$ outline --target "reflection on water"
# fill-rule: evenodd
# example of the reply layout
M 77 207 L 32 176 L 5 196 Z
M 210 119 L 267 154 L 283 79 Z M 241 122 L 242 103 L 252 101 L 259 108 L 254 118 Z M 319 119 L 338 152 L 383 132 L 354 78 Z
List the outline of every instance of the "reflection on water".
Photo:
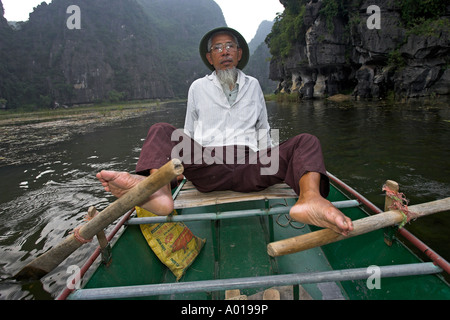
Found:
M 184 125 L 185 104 L 176 103 L 167 106 L 144 117 L 124 121 L 113 126 L 100 128 L 91 133 L 77 135 L 72 140 L 39 149 L 38 161 L 0 168 L 2 180 L 0 186 L 0 299 L 43 299 L 54 298 L 63 288 L 68 277 L 67 267 L 73 264 L 82 265 L 95 243 L 84 246 L 41 282 L 19 283 L 8 279 L 30 261 L 58 243 L 82 222 L 89 206 L 96 206 L 100 211 L 115 199 L 105 193 L 95 178 L 95 174 L 102 169 L 133 171 L 149 126 L 158 122 L 169 122 L 180 128 Z M 268 103 L 269 122 L 273 128 L 279 129 L 281 141 L 301 132 L 312 133 L 320 138 L 328 170 L 352 186 L 382 208 L 384 200 L 381 188 L 386 179 L 396 180 L 413 204 L 450 196 L 450 167 L 448 161 L 450 157 L 450 112 L 448 106 L 435 104 L 384 106 L 380 103 L 352 103 L 338 104 L 322 101 L 310 101 L 297 104 Z M 412 224 L 409 228 L 433 248 L 450 260 L 450 253 L 447 248 L 450 223 L 449 212 L 422 218 L 420 223 Z M 445 235 L 437 239 L 436 234 Z
M 450 150 L 448 143 L 450 139 L 450 111 L 447 105 L 440 106 L 420 105 L 384 106 L 378 103 L 348 103 L 339 107 L 334 104 L 321 101 L 310 101 L 294 111 L 295 107 L 278 105 L 273 113 L 273 127 L 282 128 L 280 135 L 286 138 L 300 131 L 314 134 L 320 138 L 328 170 L 359 189 L 362 193 L 372 195 L 371 200 L 381 206 L 377 193 L 386 179 L 397 180 L 404 191 L 411 196 L 426 201 L 446 196 L 449 192 L 450 172 L 449 158 Z

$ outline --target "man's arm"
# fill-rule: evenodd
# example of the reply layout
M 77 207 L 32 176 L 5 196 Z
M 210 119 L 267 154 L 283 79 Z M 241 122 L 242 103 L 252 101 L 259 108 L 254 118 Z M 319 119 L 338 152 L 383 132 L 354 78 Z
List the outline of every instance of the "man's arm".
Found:
M 195 100 L 192 88 L 192 85 L 188 93 L 187 108 L 186 115 L 185 119 L 184 132 L 192 138 L 194 137 L 194 124 L 198 119 L 198 115 L 195 106 Z
M 258 149 L 262 150 L 273 146 L 273 142 L 271 136 L 270 130 L 270 126 L 268 120 L 267 110 L 265 101 L 263 93 L 258 83 L 259 88 L 258 93 L 257 104 L 259 111 L 258 117 L 256 125 L 256 129 L 258 134 Z

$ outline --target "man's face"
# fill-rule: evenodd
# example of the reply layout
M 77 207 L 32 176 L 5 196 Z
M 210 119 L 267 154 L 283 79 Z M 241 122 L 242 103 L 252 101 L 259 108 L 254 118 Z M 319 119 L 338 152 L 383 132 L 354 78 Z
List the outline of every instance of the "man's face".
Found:
M 236 47 L 237 45 L 234 40 L 232 36 L 225 34 L 218 34 L 212 38 L 212 48 L 214 48 L 218 45 L 222 44 L 222 52 L 218 52 L 218 50 L 212 50 L 206 54 L 206 56 L 210 64 L 213 65 L 216 70 L 223 70 L 232 68 L 237 66 L 242 57 L 242 49 Z M 227 50 L 225 46 L 229 43 L 231 43 L 235 46 Z

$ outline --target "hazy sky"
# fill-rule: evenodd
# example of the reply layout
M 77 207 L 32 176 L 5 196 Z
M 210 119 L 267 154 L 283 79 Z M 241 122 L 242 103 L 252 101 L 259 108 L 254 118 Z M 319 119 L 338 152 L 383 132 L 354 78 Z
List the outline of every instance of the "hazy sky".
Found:
M 266 20 L 272 21 L 278 12 L 282 12 L 284 8 L 278 0 L 214 0 L 222 9 L 227 25 L 237 30 L 249 41 L 253 38 L 261 21 Z M 43 2 L 50 3 L 52 0 L 2 0 L 5 11 L 5 18 L 10 21 L 27 21 L 29 13 L 33 11 L 33 8 Z
M 5 18 L 9 21 L 24 21 L 28 20 L 29 15 L 33 10 L 33 8 L 38 6 L 42 2 L 50 3 L 52 0 L 2 0 L 5 12 Z
M 271 21 L 275 19 L 277 13 L 285 11 L 279 0 L 214 0 L 221 8 L 228 26 L 237 30 L 245 37 L 248 42 L 255 36 L 258 26 L 263 20 L 267 20 Z

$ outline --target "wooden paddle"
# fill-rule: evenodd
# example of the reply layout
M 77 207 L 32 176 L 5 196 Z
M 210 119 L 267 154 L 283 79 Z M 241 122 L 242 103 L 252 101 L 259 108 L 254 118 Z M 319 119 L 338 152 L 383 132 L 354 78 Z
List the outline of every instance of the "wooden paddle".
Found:
M 183 167 L 180 160 L 176 159 L 172 159 L 157 171 L 131 189 L 124 195 L 115 201 L 79 229 L 79 235 L 85 239 L 91 239 L 110 224 L 136 206 L 145 202 L 148 197 L 171 181 L 183 172 Z M 70 255 L 83 244 L 72 234 L 59 244 L 29 263 L 19 272 L 13 277 L 19 280 L 34 280 L 39 279 L 54 269 Z
M 350 232 L 346 237 L 329 229 L 324 229 L 306 234 L 270 243 L 267 248 L 267 251 L 270 256 L 275 257 L 306 250 L 363 234 L 386 227 L 401 223 L 404 217 L 400 211 L 396 210 L 384 212 L 369 217 L 353 221 L 354 230 Z M 410 214 L 409 219 L 414 219 L 439 212 L 450 210 L 450 197 L 445 199 L 409 206 Z

